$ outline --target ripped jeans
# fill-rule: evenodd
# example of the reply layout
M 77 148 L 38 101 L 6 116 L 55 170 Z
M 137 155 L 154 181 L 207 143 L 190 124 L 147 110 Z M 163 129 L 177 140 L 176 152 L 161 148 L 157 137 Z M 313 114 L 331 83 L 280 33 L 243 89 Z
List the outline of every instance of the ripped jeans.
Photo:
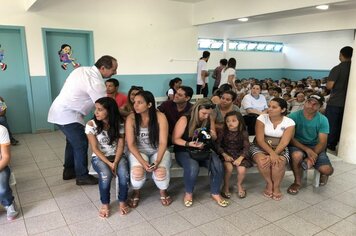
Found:
M 91 161 L 94 169 L 98 174 L 99 180 L 99 185 L 100 199 L 102 204 L 110 204 L 110 195 L 111 181 L 114 176 L 113 175 L 109 166 L 102 161 L 99 157 L 93 156 Z M 128 195 L 129 178 L 128 163 L 127 159 L 124 154 L 119 161 L 117 169 L 116 174 L 119 178 L 119 190 L 118 200 L 121 202 L 126 202 Z

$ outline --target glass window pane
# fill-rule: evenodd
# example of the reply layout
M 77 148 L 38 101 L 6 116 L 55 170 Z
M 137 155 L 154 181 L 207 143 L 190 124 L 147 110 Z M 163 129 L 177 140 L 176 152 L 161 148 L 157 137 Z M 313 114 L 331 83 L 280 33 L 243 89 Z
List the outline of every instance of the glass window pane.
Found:
M 244 42 L 239 42 L 237 48 L 239 50 L 246 50 L 248 44 Z
M 236 42 L 229 42 L 229 50 L 236 50 L 236 46 L 239 44 Z
M 199 39 L 198 43 L 200 48 L 210 48 L 211 42 L 211 40 L 205 39 Z
M 270 44 L 266 45 L 266 46 L 265 50 L 270 51 L 272 51 L 275 46 L 275 44 Z
M 265 43 L 258 43 L 257 48 L 257 50 L 264 50 L 266 45 Z
M 218 49 L 222 47 L 223 43 L 224 42 L 218 41 L 213 41 L 211 45 L 211 48 L 214 49 Z
M 283 45 L 281 44 L 279 44 L 274 47 L 274 51 L 279 52 L 281 52 L 283 48 Z
M 249 43 L 247 47 L 247 50 L 255 50 L 256 46 L 257 48 L 257 43 Z

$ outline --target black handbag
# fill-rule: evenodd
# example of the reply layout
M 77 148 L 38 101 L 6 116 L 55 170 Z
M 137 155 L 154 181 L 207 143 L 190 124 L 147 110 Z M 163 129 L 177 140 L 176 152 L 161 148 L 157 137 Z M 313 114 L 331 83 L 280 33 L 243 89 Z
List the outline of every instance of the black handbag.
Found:
M 212 151 L 209 149 L 199 149 L 193 148 L 195 149 L 188 149 L 188 151 L 190 155 L 191 158 L 197 161 L 203 161 L 210 160 L 210 159 L 212 155 Z

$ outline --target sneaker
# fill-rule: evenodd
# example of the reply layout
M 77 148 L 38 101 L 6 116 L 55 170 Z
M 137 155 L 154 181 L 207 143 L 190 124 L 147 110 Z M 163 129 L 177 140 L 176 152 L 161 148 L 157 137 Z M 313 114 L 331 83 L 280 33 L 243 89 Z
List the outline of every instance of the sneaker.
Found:
M 5 206 L 5 208 L 7 211 L 7 219 L 10 221 L 14 220 L 17 216 L 19 213 L 16 209 L 16 205 L 14 200 L 13 203 L 9 206 Z
M 76 179 L 76 185 L 93 185 L 98 184 L 98 179 L 91 175 L 88 175 L 87 177 L 80 179 Z
M 16 145 L 20 142 L 14 138 L 11 138 L 11 142 L 10 140 L 11 145 L 15 146 Z
M 64 168 L 63 173 L 63 180 L 68 180 L 76 178 L 75 172 L 74 169 L 68 168 Z

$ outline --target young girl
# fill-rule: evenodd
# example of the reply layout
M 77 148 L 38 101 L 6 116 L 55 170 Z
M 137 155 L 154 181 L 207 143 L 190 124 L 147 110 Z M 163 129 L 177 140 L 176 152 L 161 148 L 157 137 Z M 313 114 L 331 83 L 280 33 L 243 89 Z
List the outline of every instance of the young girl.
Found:
M 224 163 L 225 172 L 224 183 L 221 195 L 225 198 L 230 198 L 231 194 L 229 190 L 229 181 L 233 171 L 233 167 L 236 166 L 238 174 L 237 186 L 238 188 L 238 198 L 246 198 L 246 190 L 242 187 L 242 183 L 244 179 L 246 172 L 246 168 L 250 168 L 252 164 L 248 157 L 249 149 L 249 137 L 245 127 L 244 120 L 240 112 L 234 111 L 229 111 L 225 116 L 225 121 L 223 130 L 218 133 L 217 146 L 218 144 L 217 151 Z
M 125 141 L 124 138 L 124 128 L 121 117 L 115 100 L 108 97 L 99 98 L 95 103 L 95 109 L 94 118 L 87 123 L 85 129 L 89 142 L 91 148 L 93 152 L 92 157 L 92 164 L 99 177 L 99 186 L 100 198 L 102 205 L 99 212 L 99 216 L 106 219 L 109 215 L 110 191 L 112 177 L 119 175 L 119 210 L 120 214 L 124 215 L 128 213 L 129 209 L 126 203 L 128 192 L 128 184 L 129 178 L 127 158 L 123 155 Z
M 169 89 L 166 93 L 167 97 L 168 95 L 168 100 L 173 100 L 174 96 L 174 95 L 181 85 L 183 80 L 178 77 L 177 77 L 175 78 L 171 80 L 170 79 L 169 86 L 170 88 Z

